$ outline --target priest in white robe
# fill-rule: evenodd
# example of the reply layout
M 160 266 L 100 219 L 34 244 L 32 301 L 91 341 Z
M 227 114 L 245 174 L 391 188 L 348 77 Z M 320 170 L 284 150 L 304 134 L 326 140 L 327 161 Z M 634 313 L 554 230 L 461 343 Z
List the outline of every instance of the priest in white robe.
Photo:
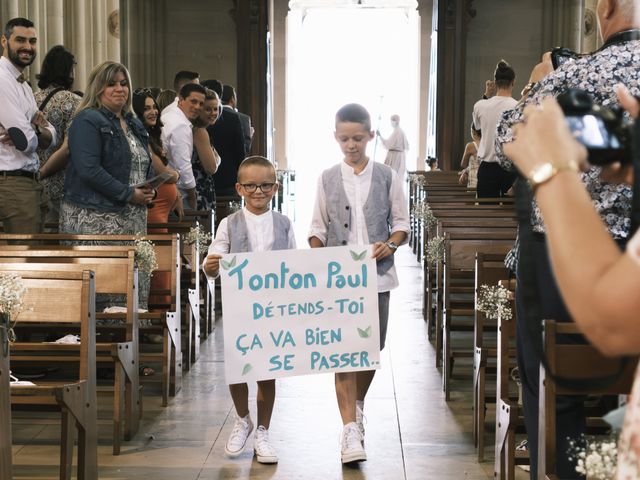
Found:
M 392 115 L 390 118 L 393 131 L 387 139 L 383 138 L 378 129 L 376 133 L 380 138 L 384 147 L 388 150 L 384 163 L 397 172 L 401 179 L 403 179 L 406 172 L 406 152 L 409 148 L 409 144 L 405 134 L 399 126 L 400 117 L 397 115 Z

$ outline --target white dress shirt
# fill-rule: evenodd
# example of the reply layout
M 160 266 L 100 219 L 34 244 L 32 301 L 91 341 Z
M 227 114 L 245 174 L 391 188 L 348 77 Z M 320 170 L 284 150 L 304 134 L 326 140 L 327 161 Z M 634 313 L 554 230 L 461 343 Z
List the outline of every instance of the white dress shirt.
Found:
M 260 252 L 272 250 L 275 238 L 273 214 L 271 210 L 259 215 L 254 214 L 248 211 L 245 206 L 243 212 L 247 226 L 248 236 L 248 240 L 251 252 Z M 208 254 L 227 254 L 230 250 L 230 243 L 227 225 L 227 216 L 220 221 L 215 238 L 209 247 Z M 295 236 L 293 226 L 289 230 L 288 245 L 288 249 L 296 249 Z
M 191 160 L 193 152 L 193 139 L 192 124 L 180 108 L 170 108 L 168 107 L 163 110 L 161 117 L 163 124 L 161 139 L 164 147 L 167 153 L 168 162 L 171 167 L 180 173 L 180 178 L 177 184 L 178 188 L 182 190 L 186 190 L 195 188 L 196 184 L 192 168 Z
M 368 232 L 363 208 L 368 198 L 370 189 L 373 169 L 373 164 L 370 159 L 361 173 L 355 174 L 354 169 L 344 162 L 341 165 L 341 171 L 343 186 L 351 208 L 351 227 L 348 238 L 348 244 L 365 246 L 369 244 Z M 404 194 L 402 183 L 396 172 L 392 170 L 392 182 L 389 194 L 391 205 L 391 235 L 399 230 L 409 234 L 410 228 L 408 211 Z M 326 245 L 329 220 L 327 210 L 327 201 L 322 182 L 322 176 L 319 177 L 317 187 L 316 202 L 314 208 L 311 225 L 308 237 L 316 237 Z M 378 292 L 385 292 L 397 287 L 398 281 L 394 265 L 384 274 L 378 276 Z
M 0 171 L 23 170 L 35 172 L 39 169 L 39 159 L 36 152 L 38 145 L 38 138 L 32 125 L 31 120 L 38 110 L 32 89 L 27 82 L 19 83 L 17 79 L 21 73 L 6 57 L 2 56 L 0 60 L 0 136 L 5 136 L 10 128 L 18 128 L 24 133 L 28 144 L 24 151 L 17 150 L 14 146 L 8 145 L 0 142 Z M 57 142 L 57 135 L 54 127 L 50 125 L 46 128 L 51 132 L 52 138 L 51 146 L 55 146 Z

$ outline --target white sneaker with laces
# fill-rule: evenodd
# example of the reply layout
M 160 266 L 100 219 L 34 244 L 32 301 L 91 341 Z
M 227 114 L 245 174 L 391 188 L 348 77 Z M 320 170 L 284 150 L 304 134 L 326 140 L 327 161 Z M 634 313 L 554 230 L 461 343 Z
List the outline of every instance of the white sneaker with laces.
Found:
M 344 426 L 342 434 L 341 449 L 341 459 L 343 464 L 356 462 L 367 461 L 366 453 L 364 449 L 362 436 L 358 427 L 354 421 Z
M 254 449 L 256 458 L 258 463 L 267 464 L 274 464 L 278 462 L 278 458 L 277 453 L 269 441 L 268 431 L 264 426 L 260 425 L 256 430 L 254 438 Z
M 235 424 L 225 446 L 225 451 L 226 455 L 232 458 L 241 455 L 245 448 L 247 440 L 253 429 L 253 424 L 249 415 L 243 418 L 237 416 Z

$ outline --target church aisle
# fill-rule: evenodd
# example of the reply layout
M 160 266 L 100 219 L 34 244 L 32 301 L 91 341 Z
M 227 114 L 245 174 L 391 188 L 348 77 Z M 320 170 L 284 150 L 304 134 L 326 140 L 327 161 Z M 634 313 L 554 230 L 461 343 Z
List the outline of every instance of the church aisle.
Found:
M 231 401 L 223 377 L 222 346 L 222 328 L 218 321 L 215 335 L 202 345 L 201 356 L 191 371 L 185 374 L 183 390 L 163 409 L 157 396 L 145 397 L 144 416 L 140 431 L 132 442 L 124 442 L 121 456 L 111 456 L 108 423 L 100 426 L 99 466 L 101 480 L 130 480 L 135 479 L 182 480 L 253 479 L 287 480 L 364 479 L 373 480 L 471 479 L 476 480 L 493 478 L 492 439 L 488 439 L 487 463 L 477 464 L 471 437 L 471 376 L 469 370 L 461 368 L 454 382 L 454 394 L 449 405 L 443 399 L 440 374 L 434 367 L 434 349 L 427 339 L 421 312 L 421 269 L 408 247 L 401 247 L 396 256 L 401 287 L 392 293 L 388 345 L 382 356 L 383 369 L 377 374 L 365 405 L 366 450 L 369 460 L 354 468 L 341 467 L 339 446 L 341 426 L 333 388 L 333 375 L 321 375 L 278 380 L 276 403 L 270 434 L 280 460 L 276 466 L 260 465 L 253 459 L 252 438 L 242 456 L 236 459 L 227 459 L 222 451 L 234 421 Z M 47 425 L 31 426 L 23 417 L 14 421 L 14 435 L 17 445 L 13 448 L 16 479 L 56 478 L 58 425 L 53 418 Z M 252 419 L 255 419 L 255 384 L 251 390 Z M 516 478 L 526 478 L 521 471 Z

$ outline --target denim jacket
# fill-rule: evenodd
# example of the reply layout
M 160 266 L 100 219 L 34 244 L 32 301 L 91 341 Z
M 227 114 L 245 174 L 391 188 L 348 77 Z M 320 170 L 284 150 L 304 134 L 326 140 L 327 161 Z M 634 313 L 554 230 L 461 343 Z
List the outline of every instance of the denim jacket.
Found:
M 100 211 L 117 212 L 123 209 L 133 194 L 133 189 L 129 184 L 132 156 L 127 139 L 117 116 L 105 108 L 83 110 L 76 115 L 72 122 L 68 135 L 71 158 L 66 171 L 64 199 L 83 208 L 93 208 Z M 125 120 L 130 130 L 147 149 L 148 147 L 148 134 L 141 122 L 132 114 L 126 114 Z

